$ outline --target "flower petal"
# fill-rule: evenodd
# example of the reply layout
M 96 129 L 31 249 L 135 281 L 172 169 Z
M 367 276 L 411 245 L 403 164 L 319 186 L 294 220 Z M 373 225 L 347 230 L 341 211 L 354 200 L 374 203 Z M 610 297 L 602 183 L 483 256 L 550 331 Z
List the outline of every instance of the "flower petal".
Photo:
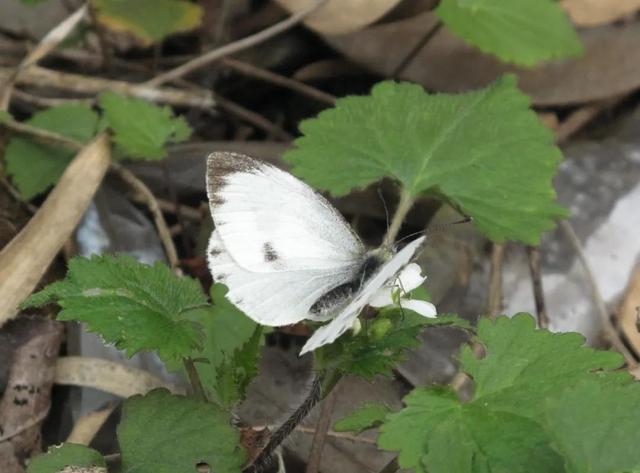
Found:
M 368 303 L 369 306 L 379 308 L 389 306 L 394 304 L 392 296 L 393 292 L 396 288 L 388 286 L 383 286 L 372 296 Z
M 435 306 L 431 303 L 426 301 L 415 299 L 410 299 L 412 300 L 402 298 L 400 302 L 403 309 L 411 310 L 423 316 L 423 317 L 434 318 L 437 316 L 437 311 Z
M 400 281 L 400 286 L 405 292 L 409 292 L 418 287 L 426 280 L 426 276 L 422 276 L 421 273 L 422 271 L 419 265 L 415 263 L 412 263 L 408 265 L 399 273 L 398 278 Z

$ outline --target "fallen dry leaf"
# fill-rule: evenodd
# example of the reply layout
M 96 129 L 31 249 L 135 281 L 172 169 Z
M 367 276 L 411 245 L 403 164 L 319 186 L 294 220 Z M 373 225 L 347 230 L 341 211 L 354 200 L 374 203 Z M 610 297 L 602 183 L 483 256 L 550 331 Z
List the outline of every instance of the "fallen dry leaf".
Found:
M 307 26 L 323 34 L 334 35 L 349 33 L 358 30 L 378 20 L 399 3 L 401 0 L 329 0 L 326 5 L 322 6 L 319 10 L 308 17 L 303 21 Z M 292 14 L 310 7 L 317 0 L 274 0 Z
M 76 421 L 71 432 L 67 438 L 66 442 L 84 445 L 88 446 L 102 426 L 114 410 L 116 406 L 114 405 L 106 408 L 90 412 L 79 417 Z
M 109 140 L 106 134 L 101 134 L 83 148 L 69 165 L 56 186 L 51 192 L 36 214 L 0 253 L 0 326 L 17 314 L 19 304 L 30 295 L 53 260 L 74 230 L 101 182 L 110 162 Z
M 60 358 L 56 366 L 55 384 L 71 385 L 89 387 L 116 395 L 125 398 L 138 394 L 144 394 L 153 389 L 162 387 L 179 394 L 184 394 L 182 389 L 168 383 L 146 371 L 103 359 L 97 358 L 69 356 Z
M 561 0 L 560 5 L 568 14 L 573 22 L 577 26 L 594 26 L 613 22 L 633 13 L 640 9 L 640 0 Z
M 532 69 L 521 69 L 506 65 L 467 44 L 442 28 L 405 69 L 400 78 L 420 83 L 429 89 L 446 92 L 458 92 L 484 87 L 504 73 L 512 72 L 518 75 L 520 88 L 531 96 L 535 105 L 544 106 L 577 104 L 606 99 L 632 91 L 640 86 L 640 23 L 631 23 L 620 26 L 609 25 L 580 31 L 580 35 L 585 47 L 585 53 L 582 58 L 561 62 L 554 62 Z M 389 76 L 435 21 L 433 14 L 427 13 L 405 20 L 373 26 L 352 34 L 325 38 L 331 45 L 356 62 L 383 76 Z
M 632 273 L 619 310 L 617 313 L 618 321 L 628 343 L 632 346 L 635 353 L 640 355 L 640 335 L 638 326 L 640 314 L 640 265 L 637 265 Z
M 11 357 L 9 378 L 0 403 L 0 443 L 3 447 L 0 451 L 3 455 L 11 455 L 12 449 L 18 459 L 27 458 L 41 449 L 41 426 L 49 411 L 51 399 L 50 393 L 53 382 L 56 361 L 63 332 L 62 323 L 40 318 L 32 318 L 22 317 L 6 327 L 15 341 L 17 348 Z M 6 464 L 3 460 L 0 465 Z M 16 471 L 15 465 L 11 468 Z

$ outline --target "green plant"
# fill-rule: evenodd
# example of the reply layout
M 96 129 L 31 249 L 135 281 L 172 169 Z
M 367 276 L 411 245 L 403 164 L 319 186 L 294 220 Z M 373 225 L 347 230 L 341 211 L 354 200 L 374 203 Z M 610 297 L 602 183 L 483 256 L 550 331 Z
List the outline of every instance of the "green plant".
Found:
M 384 309 L 357 335 L 343 337 L 314 353 L 318 377 L 307 400 L 293 416 L 302 416 L 344 376 L 388 375 L 407 349 L 418 345 L 417 334 L 432 325 L 453 324 L 471 332 L 471 343 L 483 345 L 486 355 L 479 359 L 468 346 L 459 355 L 461 370 L 474 380 L 475 393 L 464 403 L 449 386 L 418 387 L 405 398 L 406 407 L 394 413 L 387 406 L 367 405 L 336 425 L 339 430 L 380 429 L 379 448 L 399 452 L 399 466 L 425 472 L 622 472 L 640 469 L 634 432 L 640 417 L 633 408 L 640 400 L 640 389 L 626 373 L 615 371 L 623 362 L 614 352 L 598 352 L 583 346 L 584 340 L 577 334 L 557 335 L 537 328 L 530 315 L 481 320 L 476 330 L 453 315 L 426 320 L 408 311 Z M 285 157 L 296 174 L 318 188 L 340 196 L 385 177 L 395 180 L 402 200 L 387 236 L 391 241 L 415 199 L 426 194 L 471 216 L 480 231 L 493 241 L 515 240 L 532 244 L 566 212 L 557 204 L 551 182 L 561 156 L 551 133 L 539 121 L 513 79 L 507 76 L 485 89 L 460 95 L 428 94 L 417 85 L 389 82 L 378 84 L 369 96 L 348 97 L 300 126 L 303 135 Z M 118 431 L 124 472 L 192 472 L 199 461 L 209 464 L 214 472 L 240 472 L 246 459 L 238 431 L 231 423 L 232 412 L 257 370 L 262 329 L 226 301 L 224 286 L 213 286 L 210 304 L 195 280 L 177 276 L 161 264 L 150 267 L 125 257 L 104 256 L 71 260 L 67 277 L 32 296 L 24 306 L 36 306 L 52 302 L 61 305 L 59 319 L 85 321 L 90 329 L 131 355 L 141 350 L 156 351 L 170 367 L 185 363 L 194 387 L 192 396 L 176 396 L 161 390 L 125 400 L 124 417 Z M 138 117 L 153 115 L 156 129 L 143 142 L 117 130 L 128 114 L 118 114 L 110 105 L 121 98 L 106 96 L 100 104 L 124 154 L 160 157 L 163 142 L 185 137 L 185 127 L 160 110 L 137 115 L 138 104 L 126 109 Z M 32 473 L 46 473 L 45 464 L 98 464 L 102 460 L 89 450 L 67 445 L 33 461 Z M 257 463 L 261 463 L 295 426 L 293 420 L 276 431 Z M 164 434 L 171 428 L 173 448 L 169 455 L 153 454 L 168 440 Z M 593 417 L 606 404 L 609 417 L 596 421 Z

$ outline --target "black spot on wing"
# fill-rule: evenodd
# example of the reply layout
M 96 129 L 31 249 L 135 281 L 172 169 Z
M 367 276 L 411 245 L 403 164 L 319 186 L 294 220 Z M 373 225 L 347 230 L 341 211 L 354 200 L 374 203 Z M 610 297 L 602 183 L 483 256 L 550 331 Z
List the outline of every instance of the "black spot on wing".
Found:
M 275 261 L 279 259 L 279 255 L 278 254 L 273 247 L 273 245 L 269 242 L 265 242 L 263 246 L 263 248 L 264 260 L 267 262 L 271 262 Z
M 214 258 L 218 256 L 222 253 L 222 249 L 213 247 L 209 249 L 209 253 L 210 257 Z

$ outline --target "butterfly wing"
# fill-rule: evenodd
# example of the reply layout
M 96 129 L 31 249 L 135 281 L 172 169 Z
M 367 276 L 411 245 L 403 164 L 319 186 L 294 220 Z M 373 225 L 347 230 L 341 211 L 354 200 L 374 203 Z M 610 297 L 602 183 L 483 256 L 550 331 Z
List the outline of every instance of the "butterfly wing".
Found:
M 306 184 L 289 174 L 271 165 L 257 161 L 240 153 L 216 152 L 207 157 L 207 188 L 212 215 L 219 236 L 230 255 L 241 267 L 249 271 L 263 272 L 334 269 L 339 271 L 361 260 L 365 251 L 361 242 L 344 219 L 330 203 Z
M 262 324 L 274 326 L 286 325 L 305 319 L 325 320 L 322 315 L 310 313 L 311 306 L 322 296 L 335 287 L 353 280 L 360 268 L 365 250 L 361 242 L 341 216 L 324 198 L 296 178 L 272 166 L 236 153 L 213 153 L 207 160 L 207 187 L 212 215 L 216 228 L 210 240 L 208 254 L 209 267 L 215 281 L 224 283 L 229 289 L 226 297 L 253 319 Z
M 425 240 L 424 236 L 411 242 L 396 254 L 375 273 L 353 299 L 331 322 L 317 330 L 302 348 L 300 355 L 313 350 L 319 347 L 333 342 L 354 324 L 355 320 L 377 291 L 394 279 L 398 274 L 412 259 Z

